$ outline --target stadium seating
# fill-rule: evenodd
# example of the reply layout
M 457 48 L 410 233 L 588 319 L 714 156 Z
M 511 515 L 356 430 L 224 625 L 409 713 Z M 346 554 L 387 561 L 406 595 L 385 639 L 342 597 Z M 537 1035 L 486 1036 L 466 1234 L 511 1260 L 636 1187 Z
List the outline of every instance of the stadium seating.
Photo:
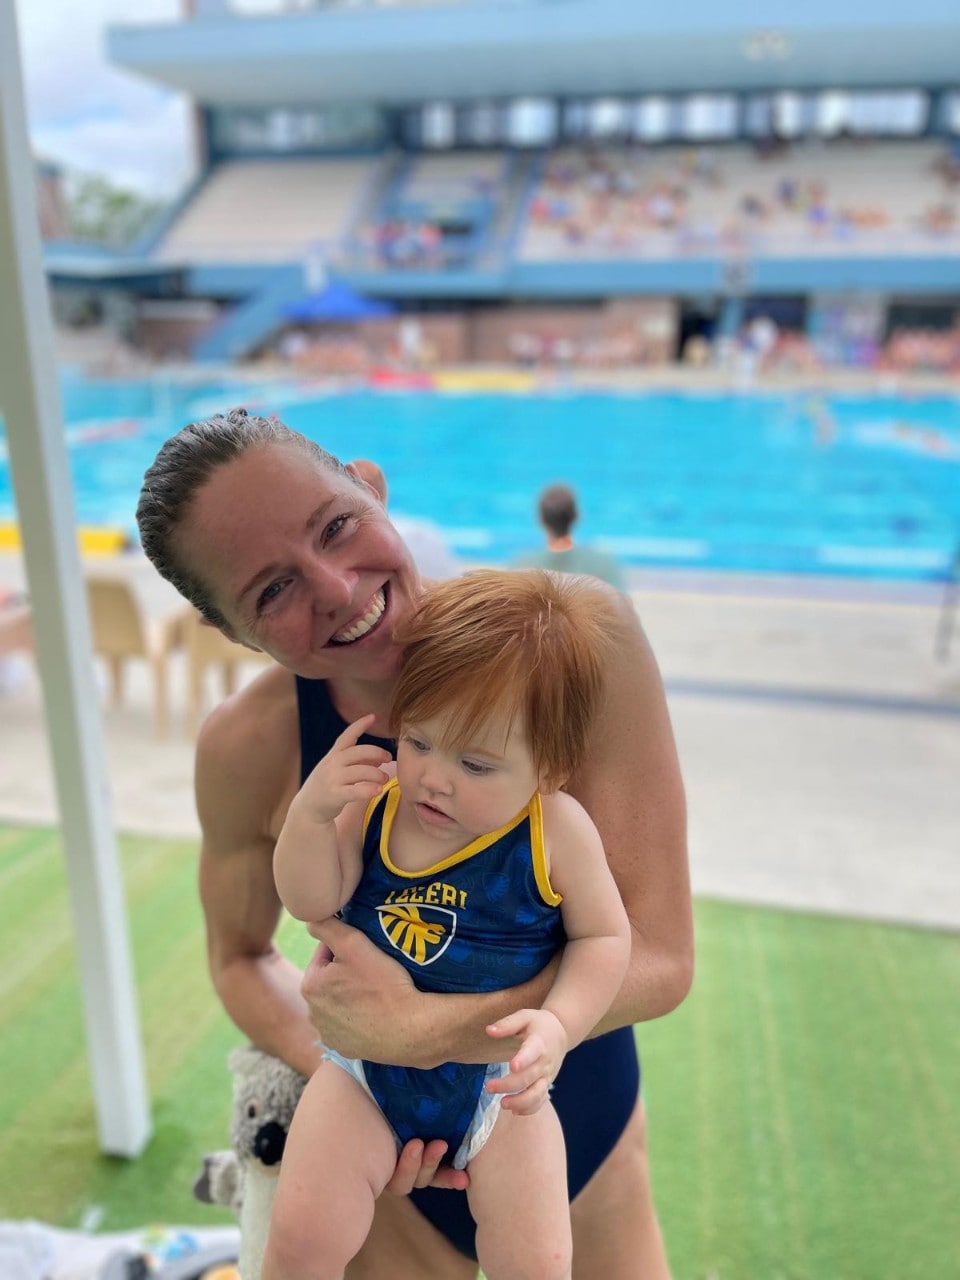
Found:
M 518 248 L 520 259 L 532 261 L 655 256 L 713 255 L 743 247 L 760 256 L 808 256 L 883 253 L 937 254 L 944 252 L 943 238 L 954 231 L 946 179 L 937 163 L 941 147 L 934 141 L 868 143 L 844 140 L 791 146 L 764 153 L 742 144 L 711 148 L 692 147 L 563 149 L 549 155 L 542 180 L 532 194 L 526 225 Z
M 201 263 L 218 262 L 282 262 L 299 258 L 314 248 L 337 242 L 350 225 L 378 162 L 367 156 L 335 160 L 282 159 L 238 161 L 216 167 L 166 235 L 158 255 L 163 260 Z

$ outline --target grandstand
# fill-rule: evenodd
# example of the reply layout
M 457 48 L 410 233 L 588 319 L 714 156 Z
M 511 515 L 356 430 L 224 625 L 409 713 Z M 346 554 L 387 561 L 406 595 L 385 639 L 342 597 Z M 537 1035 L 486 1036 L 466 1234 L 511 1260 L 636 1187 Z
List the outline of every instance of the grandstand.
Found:
M 158 259 L 193 264 L 208 262 L 284 262 L 301 260 L 321 246 L 338 243 L 349 231 L 370 176 L 370 159 L 304 159 L 242 160 L 213 169 L 157 246 Z
M 439 355 L 529 362 L 549 356 L 599 363 L 670 359 L 694 336 L 713 342 L 737 332 L 758 311 L 774 316 L 830 360 L 875 360 L 897 324 L 954 333 L 960 308 L 960 13 L 942 0 L 882 0 L 853 24 L 825 0 L 811 0 L 801 17 L 784 3 L 766 5 L 762 29 L 745 0 L 717 9 L 700 0 L 665 18 L 627 0 L 560 0 L 283 3 L 279 0 L 193 0 L 183 21 L 111 28 L 108 45 L 115 63 L 193 96 L 203 168 L 138 255 L 166 277 L 163 307 L 208 316 L 183 353 L 213 359 L 243 357 L 280 343 L 291 308 L 334 278 L 416 315 Z M 149 307 L 139 329 L 149 346 Z

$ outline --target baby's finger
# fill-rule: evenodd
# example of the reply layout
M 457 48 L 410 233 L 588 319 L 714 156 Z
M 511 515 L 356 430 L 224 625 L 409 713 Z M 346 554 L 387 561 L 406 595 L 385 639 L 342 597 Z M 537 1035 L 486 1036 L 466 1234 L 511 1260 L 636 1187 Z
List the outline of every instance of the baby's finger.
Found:
M 533 1114 L 543 1106 L 549 1095 L 549 1083 L 542 1077 L 528 1088 L 504 1097 L 501 1105 L 503 1109 L 508 1110 L 518 1115 L 528 1115 Z
M 371 726 L 375 719 L 375 713 L 369 713 L 352 722 L 338 737 L 333 744 L 333 750 L 342 750 L 357 745 L 359 739 L 366 730 Z
M 502 1076 L 489 1080 L 484 1087 L 487 1092 L 495 1094 L 513 1094 L 521 1092 L 531 1086 L 539 1079 L 544 1078 L 545 1072 L 539 1064 L 527 1068 L 522 1071 L 511 1070 Z
M 342 750 L 339 755 L 339 763 L 343 765 L 368 764 L 378 767 L 392 762 L 393 758 L 388 751 L 372 744 L 359 744 Z
M 504 1038 L 514 1035 L 522 1035 L 525 1030 L 529 1020 L 527 1010 L 519 1010 L 502 1018 L 486 1027 L 487 1034 L 497 1038 Z
M 370 763 L 346 762 L 338 775 L 339 780 L 346 785 L 364 781 L 375 783 L 380 787 L 384 786 L 387 780 L 387 776 L 378 765 Z

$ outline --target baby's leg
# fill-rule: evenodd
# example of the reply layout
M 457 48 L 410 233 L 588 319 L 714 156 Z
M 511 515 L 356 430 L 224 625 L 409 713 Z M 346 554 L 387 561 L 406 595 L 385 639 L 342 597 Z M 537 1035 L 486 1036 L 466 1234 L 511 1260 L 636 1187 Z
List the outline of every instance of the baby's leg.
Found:
M 572 1261 L 572 1241 L 566 1175 L 566 1158 L 562 1131 L 554 1107 L 549 1102 L 533 1115 L 521 1116 L 501 1110 L 489 1140 L 467 1168 L 472 1179 L 467 1194 L 477 1226 L 477 1247 L 480 1264 L 488 1280 L 570 1280 Z
M 286 1142 L 272 1214 L 261 1280 L 336 1280 L 365 1241 L 373 1216 L 375 1201 L 395 1169 L 397 1157 L 396 1142 L 384 1117 L 362 1087 L 335 1063 L 324 1061 L 308 1082 L 295 1113 Z

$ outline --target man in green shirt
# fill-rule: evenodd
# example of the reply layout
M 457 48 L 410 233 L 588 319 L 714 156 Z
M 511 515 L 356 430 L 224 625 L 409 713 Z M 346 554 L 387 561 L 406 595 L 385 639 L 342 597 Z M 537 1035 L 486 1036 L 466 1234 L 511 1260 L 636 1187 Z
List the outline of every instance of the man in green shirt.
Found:
M 572 530 L 579 514 L 575 494 L 567 485 L 556 484 L 548 487 L 541 493 L 538 502 L 538 516 L 547 536 L 547 548 L 539 553 L 528 553 L 515 559 L 513 563 L 518 567 L 538 567 L 567 573 L 591 575 L 606 581 L 623 591 L 626 586 L 622 568 L 612 556 L 602 550 L 585 545 L 574 545 Z

